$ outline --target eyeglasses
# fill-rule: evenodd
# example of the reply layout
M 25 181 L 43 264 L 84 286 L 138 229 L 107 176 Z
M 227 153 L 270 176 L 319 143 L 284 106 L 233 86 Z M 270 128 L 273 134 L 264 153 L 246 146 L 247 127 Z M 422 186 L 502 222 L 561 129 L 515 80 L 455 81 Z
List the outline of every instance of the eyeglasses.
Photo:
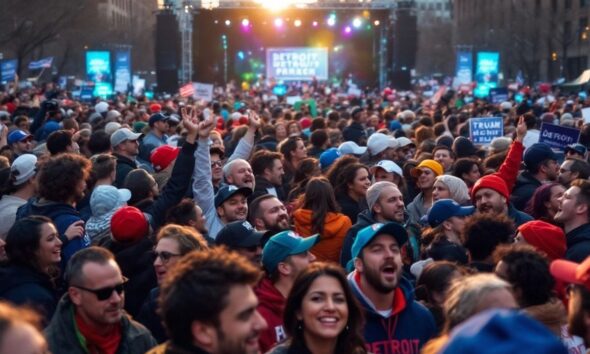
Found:
M 93 293 L 99 301 L 103 301 L 109 299 L 112 295 L 115 290 L 119 296 L 125 291 L 125 286 L 129 280 L 125 277 L 123 277 L 123 282 L 114 286 L 97 289 L 91 289 L 76 285 L 72 285 L 72 286 L 85 291 Z
M 175 254 L 170 252 L 164 251 L 159 252 L 155 251 L 152 251 L 153 260 L 155 261 L 159 257 L 163 264 L 164 263 L 168 263 L 172 257 L 176 257 L 183 256 L 180 254 Z
M 219 161 L 211 161 L 211 167 L 222 167 L 223 163 L 222 160 L 217 160 Z

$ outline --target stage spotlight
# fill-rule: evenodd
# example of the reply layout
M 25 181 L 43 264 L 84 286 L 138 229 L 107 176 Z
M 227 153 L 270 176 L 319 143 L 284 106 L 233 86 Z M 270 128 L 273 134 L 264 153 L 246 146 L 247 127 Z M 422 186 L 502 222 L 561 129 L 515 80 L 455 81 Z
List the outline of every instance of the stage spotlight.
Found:
M 375 20 L 374 23 L 375 26 L 379 26 L 380 25 L 380 21 L 379 20 Z
M 296 27 L 300 27 L 302 25 L 302 21 L 300 19 L 296 19 L 294 22 L 294 26 Z
M 336 24 L 336 15 L 334 14 L 332 14 L 328 17 L 327 22 L 328 26 L 332 27 L 333 26 Z
M 249 27 L 250 23 L 249 19 L 246 18 L 241 21 L 241 25 L 244 27 Z
M 284 20 L 281 18 L 276 18 L 274 21 L 274 26 L 278 28 L 282 28 L 284 24 Z
M 230 26 L 231 25 L 231 21 L 229 19 L 225 21 L 225 25 L 227 26 Z
M 346 26 L 344 29 L 344 33 L 346 34 L 350 34 L 352 32 L 352 28 L 350 26 Z
M 240 60 L 244 60 L 245 59 L 245 55 L 243 51 L 239 51 L 237 54 L 237 55 Z
M 354 28 L 358 28 L 361 27 L 362 23 L 362 20 L 360 19 L 361 18 L 355 17 L 352 22 L 352 24 Z
M 312 24 L 313 27 L 317 27 L 318 26 L 318 22 L 317 21 L 313 21 Z

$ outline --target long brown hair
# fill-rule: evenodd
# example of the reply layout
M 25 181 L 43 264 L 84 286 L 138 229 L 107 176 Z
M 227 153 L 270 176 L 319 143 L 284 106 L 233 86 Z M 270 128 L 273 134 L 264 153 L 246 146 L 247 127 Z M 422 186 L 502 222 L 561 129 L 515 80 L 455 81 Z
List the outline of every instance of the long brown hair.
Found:
M 284 314 L 284 328 L 291 342 L 291 347 L 306 348 L 304 336 L 304 329 L 297 317 L 297 313 L 301 312 L 303 300 L 313 282 L 321 276 L 327 276 L 336 279 L 340 284 L 346 299 L 348 311 L 347 327 L 338 335 L 337 344 L 334 353 L 343 354 L 366 354 L 362 333 L 364 322 L 363 313 L 357 300 L 353 294 L 347 281 L 346 276 L 342 269 L 337 265 L 321 262 L 315 262 L 302 271 L 296 279 L 287 299 Z
M 329 181 L 324 177 L 314 177 L 307 184 L 305 192 L 302 196 L 303 200 L 302 205 L 302 209 L 307 209 L 312 211 L 312 232 L 322 234 L 324 230 L 325 220 L 326 217 L 329 212 L 337 212 L 340 210 L 335 198 L 334 191 Z

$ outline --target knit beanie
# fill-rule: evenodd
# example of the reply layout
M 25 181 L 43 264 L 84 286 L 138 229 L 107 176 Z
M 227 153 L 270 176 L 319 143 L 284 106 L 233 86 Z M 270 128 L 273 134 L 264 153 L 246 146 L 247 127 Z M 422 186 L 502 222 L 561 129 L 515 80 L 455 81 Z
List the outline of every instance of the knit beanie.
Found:
M 473 187 L 471 192 L 471 196 L 472 200 L 475 200 L 475 196 L 478 190 L 484 188 L 488 188 L 493 190 L 497 192 L 506 198 L 507 204 L 510 199 L 510 193 L 507 186 L 505 181 L 499 176 L 495 174 L 490 175 L 484 176 L 477 180 Z
M 449 190 L 450 194 L 450 198 L 457 202 L 459 204 L 463 205 L 470 202 L 469 190 L 465 182 L 461 179 L 457 177 L 450 175 L 441 175 L 437 177 L 435 181 L 439 181 L 445 185 Z
M 539 250 L 547 254 L 549 260 L 561 259 L 565 256 L 566 248 L 566 240 L 564 231 L 559 227 L 543 221 L 538 220 L 534 220 L 523 224 L 517 228 L 522 235 L 526 242 L 530 244 Z

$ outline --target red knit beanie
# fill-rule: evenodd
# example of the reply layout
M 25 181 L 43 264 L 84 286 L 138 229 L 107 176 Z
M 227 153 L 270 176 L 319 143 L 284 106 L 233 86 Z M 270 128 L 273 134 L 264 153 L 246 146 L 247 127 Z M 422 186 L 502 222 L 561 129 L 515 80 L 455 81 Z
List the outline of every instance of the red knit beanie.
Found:
M 505 197 L 507 202 L 509 201 L 510 197 L 510 193 L 507 186 L 505 181 L 502 178 L 495 174 L 484 176 L 477 180 L 473 187 L 471 192 L 471 196 L 472 200 L 475 200 L 475 196 L 478 190 L 484 188 L 488 188 L 493 190 Z
M 534 220 L 523 224 L 517 228 L 522 235 L 526 242 L 530 244 L 539 250 L 547 254 L 550 261 L 562 258 L 565 256 L 566 248 L 566 240 L 564 231 L 559 227 L 543 221 L 538 220 Z
M 138 241 L 147 236 L 149 232 L 149 226 L 148 221 L 142 212 L 138 208 L 130 206 L 124 206 L 116 211 L 111 218 L 111 233 L 114 240 L 124 243 L 130 243 Z

